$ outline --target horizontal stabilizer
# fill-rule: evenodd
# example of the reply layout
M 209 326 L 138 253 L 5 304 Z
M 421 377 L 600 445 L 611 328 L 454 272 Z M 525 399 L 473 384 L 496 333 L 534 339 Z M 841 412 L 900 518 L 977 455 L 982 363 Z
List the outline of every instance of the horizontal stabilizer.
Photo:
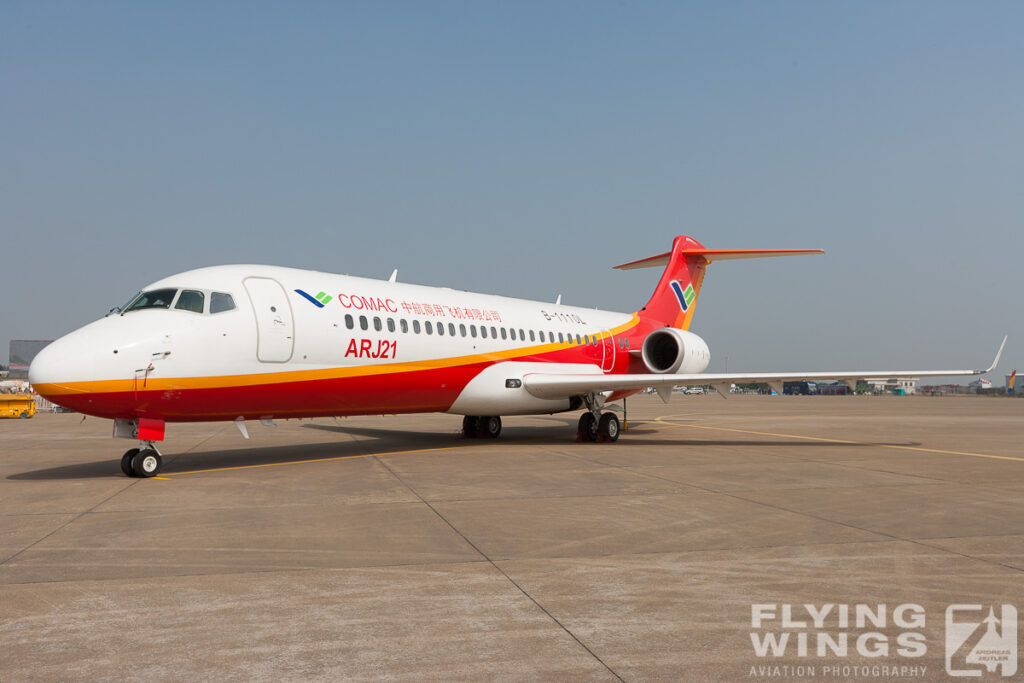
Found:
M 684 256 L 701 256 L 707 261 L 713 261 L 743 259 L 812 254 L 825 254 L 823 249 L 810 249 L 790 250 L 782 249 L 764 250 L 742 249 L 682 249 L 679 253 Z M 614 269 L 626 270 L 666 266 L 669 262 L 672 252 L 667 252 L 662 254 L 615 266 Z

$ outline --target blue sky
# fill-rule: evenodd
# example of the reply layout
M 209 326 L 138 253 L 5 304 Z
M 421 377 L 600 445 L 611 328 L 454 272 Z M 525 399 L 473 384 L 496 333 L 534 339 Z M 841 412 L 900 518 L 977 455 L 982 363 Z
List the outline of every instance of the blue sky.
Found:
M 1020 305 L 1024 204 L 1024 4 L 1008 2 L 452 3 L 73 3 L 8 1 L 0 5 L 0 220 L 4 258 L 0 278 L 0 339 L 56 337 L 97 317 L 147 283 L 174 272 L 217 263 L 271 263 L 384 278 L 397 266 L 401 280 L 461 288 L 631 311 L 645 302 L 658 277 L 654 271 L 612 272 L 610 266 L 666 250 L 678 233 L 720 248 L 826 248 L 827 256 L 715 264 L 710 270 L 692 328 L 710 342 L 714 368 L 774 370 L 973 366 L 987 363 L 1004 332 L 1012 335 L 1001 370 L 1024 366 L 1024 320 Z

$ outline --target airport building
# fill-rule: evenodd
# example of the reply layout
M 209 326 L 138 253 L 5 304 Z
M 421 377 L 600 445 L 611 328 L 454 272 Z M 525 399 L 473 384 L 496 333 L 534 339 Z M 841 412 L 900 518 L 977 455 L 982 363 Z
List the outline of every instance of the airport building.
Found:
M 917 385 L 920 378 L 914 377 L 900 377 L 898 378 L 866 378 L 865 381 L 872 389 L 876 393 L 893 393 L 909 395 L 917 393 Z

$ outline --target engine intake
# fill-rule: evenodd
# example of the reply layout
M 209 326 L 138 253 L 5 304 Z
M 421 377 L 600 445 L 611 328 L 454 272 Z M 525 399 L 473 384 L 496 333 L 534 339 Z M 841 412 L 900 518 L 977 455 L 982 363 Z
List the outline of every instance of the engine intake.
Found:
M 666 327 L 653 331 L 645 338 L 642 348 L 642 358 L 648 370 L 656 374 L 690 374 L 703 372 L 708 366 L 711 359 L 709 347 L 702 338 L 691 332 L 675 328 Z

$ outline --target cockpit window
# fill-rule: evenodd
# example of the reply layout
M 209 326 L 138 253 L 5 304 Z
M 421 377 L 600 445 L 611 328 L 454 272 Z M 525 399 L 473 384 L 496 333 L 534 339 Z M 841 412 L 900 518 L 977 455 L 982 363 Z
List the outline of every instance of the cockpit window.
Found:
M 160 289 L 141 293 L 124 311 L 125 313 L 138 310 L 160 308 L 165 309 L 169 308 L 177 291 L 176 289 Z
M 232 296 L 229 294 L 217 292 L 213 292 L 211 295 L 210 313 L 213 314 L 236 309 Z
M 204 307 L 204 295 L 202 292 L 193 290 L 183 290 L 180 295 L 174 309 L 185 310 L 202 314 Z

